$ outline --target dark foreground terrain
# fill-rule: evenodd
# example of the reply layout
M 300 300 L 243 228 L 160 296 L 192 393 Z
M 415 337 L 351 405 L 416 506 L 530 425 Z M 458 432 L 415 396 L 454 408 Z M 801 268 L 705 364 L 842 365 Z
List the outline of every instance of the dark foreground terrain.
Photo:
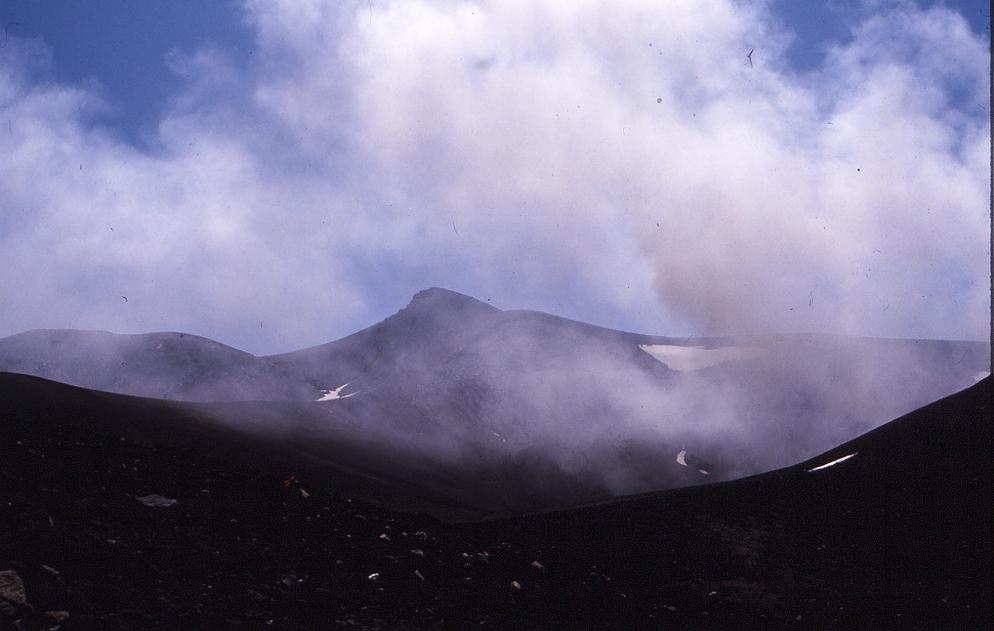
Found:
M 122 429 L 144 412 L 106 398 L 73 405 L 74 389 L 0 374 L 0 628 L 125 629 L 307 628 L 406 629 L 534 628 L 551 629 L 989 629 L 991 596 L 991 379 L 883 426 L 802 465 L 734 482 L 647 495 L 567 511 L 478 523 L 445 524 L 429 517 L 380 509 L 357 498 L 347 478 L 328 478 L 296 469 L 291 459 L 231 458 L 236 449 L 221 432 L 175 443 Z M 855 457 L 818 471 L 808 470 L 855 452 Z M 177 502 L 155 507 L 155 494 Z

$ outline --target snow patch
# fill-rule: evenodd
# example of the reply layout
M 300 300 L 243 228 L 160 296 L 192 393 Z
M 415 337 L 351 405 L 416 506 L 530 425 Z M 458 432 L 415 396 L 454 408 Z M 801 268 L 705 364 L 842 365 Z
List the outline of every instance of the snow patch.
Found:
M 689 372 L 731 361 L 751 359 L 766 355 L 768 351 L 762 348 L 729 346 L 729 347 L 707 348 L 700 346 L 654 345 L 641 344 L 639 348 L 672 370 L 683 372 Z
M 322 396 L 315 401 L 319 402 L 335 400 L 348 398 L 356 395 L 359 392 L 355 392 L 343 395 L 341 393 L 343 389 L 347 387 L 350 383 L 346 383 L 332 390 L 321 390 Z
M 850 459 L 857 455 L 859 452 L 855 452 L 842 457 L 835 460 L 829 462 L 807 470 L 808 473 L 813 472 L 821 470 L 835 465 Z
M 686 460 L 687 450 L 683 447 L 677 454 L 675 460 L 680 465 L 685 467 L 689 466 Z M 700 474 L 706 475 L 710 475 L 709 471 L 702 469 L 697 469 Z

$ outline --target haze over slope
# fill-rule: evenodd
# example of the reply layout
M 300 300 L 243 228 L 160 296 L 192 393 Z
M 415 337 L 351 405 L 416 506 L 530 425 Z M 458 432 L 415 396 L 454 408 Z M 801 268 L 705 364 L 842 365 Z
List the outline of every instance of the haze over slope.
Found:
M 212 406 L 208 414 L 224 425 L 279 441 L 289 436 L 320 459 L 323 441 L 336 442 L 345 430 L 387 450 L 398 448 L 409 461 L 406 473 L 453 479 L 446 492 L 460 501 L 479 501 L 491 508 L 549 507 L 628 493 L 683 486 L 731 478 L 792 464 L 835 446 L 886 421 L 973 383 L 989 364 L 989 348 L 982 343 L 802 335 L 677 340 L 610 330 L 537 312 L 501 310 L 467 296 L 436 288 L 418 293 L 403 310 L 375 325 L 329 344 L 280 355 L 259 358 L 201 338 L 179 334 L 125 336 L 88 332 L 31 332 L 0 340 L 0 370 L 24 372 L 83 386 L 129 394 L 201 401 L 266 401 Z M 341 451 L 330 446 L 327 458 Z
M 357 414 L 365 424 L 380 426 L 385 419 L 393 429 L 452 451 L 447 458 L 485 464 L 511 461 L 548 479 L 579 479 L 607 494 L 671 487 L 739 476 L 793 463 L 830 448 L 899 415 L 971 384 L 990 362 L 985 344 L 918 340 L 880 340 L 831 336 L 780 336 L 678 340 L 613 331 L 536 312 L 503 311 L 453 292 L 434 289 L 419 293 L 404 310 L 374 327 L 330 344 L 269 358 L 330 387 L 346 383 L 356 396 L 337 403 L 336 414 Z M 751 350 L 696 370 L 674 370 L 647 351 L 674 347 L 697 353 L 710 349 Z M 379 417 L 366 415 L 369 400 L 376 401 Z

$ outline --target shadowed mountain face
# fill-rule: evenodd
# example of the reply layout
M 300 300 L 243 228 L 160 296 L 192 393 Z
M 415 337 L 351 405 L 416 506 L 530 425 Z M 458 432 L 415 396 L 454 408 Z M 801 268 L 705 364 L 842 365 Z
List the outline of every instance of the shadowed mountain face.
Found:
M 418 294 L 405 310 L 369 329 L 330 344 L 267 359 L 330 389 L 347 383 L 351 398 L 329 402 L 338 417 L 368 428 L 387 428 L 384 433 L 430 456 L 451 480 L 466 480 L 464 501 L 481 501 L 498 512 L 561 506 L 602 497 L 731 479 L 799 462 L 911 410 L 971 384 L 989 364 L 989 350 L 983 343 L 865 339 L 834 336 L 777 336 L 692 340 L 654 337 L 614 331 L 537 312 L 500 310 L 457 293 L 434 289 Z M 663 362 L 671 348 L 686 349 L 689 355 Z
M 727 480 L 793 464 L 850 439 L 882 423 L 973 383 L 990 366 L 989 346 L 979 343 L 803 335 L 679 340 L 614 331 L 537 312 L 502 310 L 455 292 L 431 288 L 416 295 L 408 306 L 380 323 L 338 341 L 287 354 L 259 358 L 201 338 L 171 334 L 132 336 L 75 332 L 33 332 L 0 340 L 0 368 L 115 392 L 206 402 L 200 412 L 228 429 L 274 442 L 289 441 L 310 458 L 329 462 L 343 457 L 343 446 L 361 438 L 366 444 L 348 464 L 375 476 L 414 476 L 449 500 L 478 514 L 499 514 L 559 507 L 613 496 Z M 372 458 L 372 453 L 392 453 L 391 458 Z
M 437 506 L 408 480 L 378 480 L 302 463 L 295 445 L 272 445 L 215 426 L 192 405 L 91 392 L 22 375 L 0 375 L 0 561 L 5 580 L 14 572 L 25 587 L 19 602 L 0 602 L 0 629 L 51 629 L 57 611 L 64 629 L 284 628 L 429 629 L 990 629 L 990 510 L 991 378 L 795 466 L 737 481 L 624 498 L 569 510 L 474 523 L 447 524 L 417 513 Z M 407 512 L 396 512 L 355 498 L 373 493 L 405 499 Z
M 385 377 L 392 378 L 405 375 L 411 378 L 419 373 L 443 362 L 473 341 L 480 333 L 500 320 L 502 311 L 467 296 L 441 289 L 428 289 L 415 295 L 409 305 L 384 321 L 337 341 L 300 351 L 266 357 L 274 364 L 299 373 L 317 384 L 339 385 L 361 376 L 364 383 Z

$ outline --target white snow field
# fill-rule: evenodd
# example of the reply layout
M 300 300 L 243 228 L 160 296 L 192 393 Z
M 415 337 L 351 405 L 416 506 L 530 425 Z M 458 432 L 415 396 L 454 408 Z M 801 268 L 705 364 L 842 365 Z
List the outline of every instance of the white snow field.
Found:
M 726 362 L 756 358 L 768 354 L 767 350 L 762 348 L 733 346 L 710 348 L 697 346 L 659 345 L 639 345 L 639 348 L 667 366 L 671 370 L 686 372 L 698 370 Z
M 342 390 L 350 384 L 346 383 L 332 390 L 321 390 L 322 396 L 315 401 L 319 402 L 335 400 L 348 398 L 356 395 L 359 392 L 355 392 L 343 395 L 341 394 Z

